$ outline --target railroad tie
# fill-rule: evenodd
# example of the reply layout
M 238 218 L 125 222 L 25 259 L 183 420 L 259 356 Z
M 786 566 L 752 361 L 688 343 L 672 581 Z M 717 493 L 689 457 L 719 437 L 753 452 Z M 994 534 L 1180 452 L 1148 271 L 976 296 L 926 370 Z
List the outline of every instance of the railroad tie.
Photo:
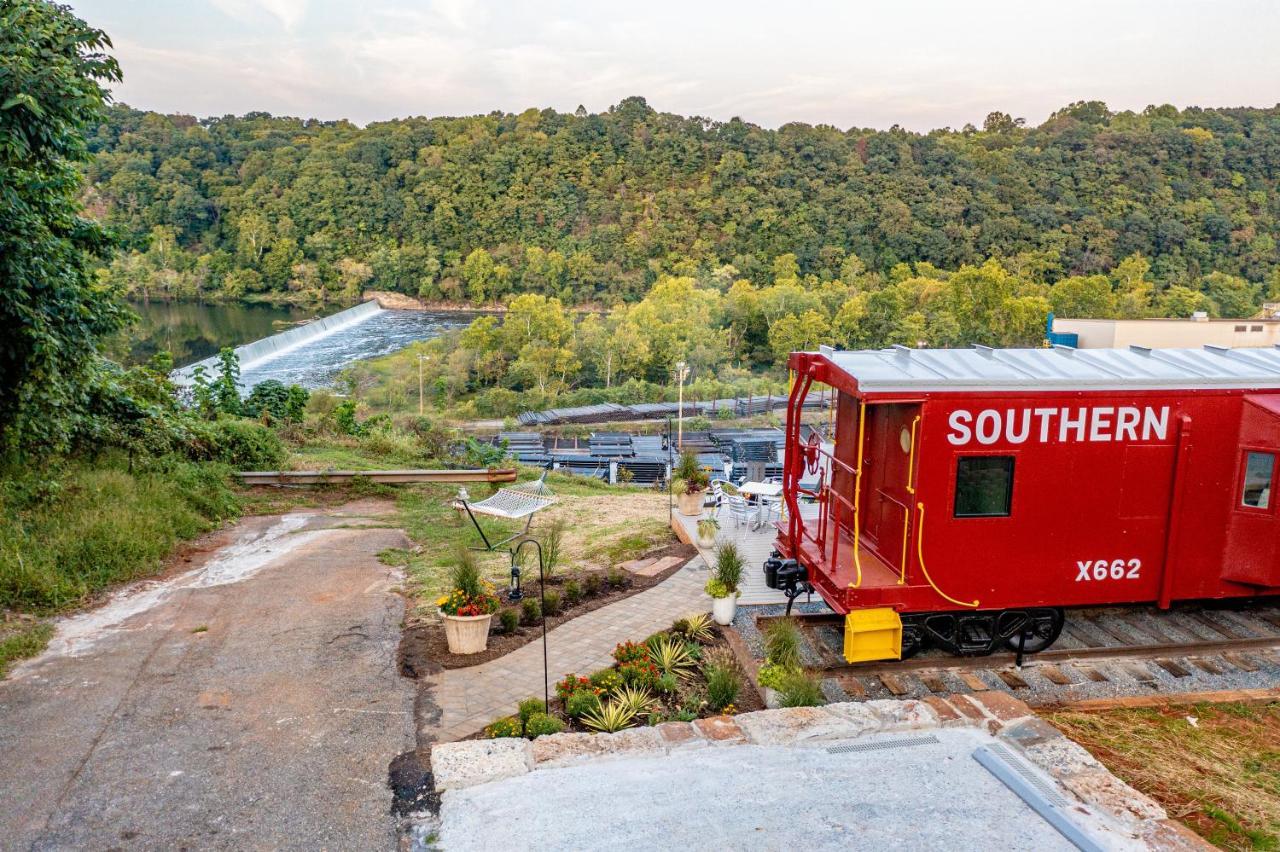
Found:
M 903 679 L 898 676 L 888 673 L 878 674 L 878 678 L 888 691 L 897 697 L 909 694 L 911 690 L 906 684 Z
M 1056 666 L 1049 664 L 1044 664 L 1036 667 L 1035 669 L 1040 675 L 1053 684 L 1061 686 L 1069 685 L 1072 683 L 1071 679 Z
M 1190 660 L 1193 665 L 1210 674 L 1217 675 L 1223 674 L 1223 669 L 1212 661 L 1207 659 L 1199 658 L 1195 658 Z
M 997 674 L 1003 682 L 1013 689 L 1026 689 L 1030 686 L 1018 674 L 1011 670 L 999 670 Z
M 943 680 L 938 674 L 928 673 L 921 673 L 918 676 L 926 688 L 935 693 L 945 694 L 950 691 Z
M 1092 682 L 1108 682 L 1109 679 L 1099 670 L 1089 666 L 1076 665 L 1076 668 L 1084 675 L 1086 679 Z
M 1190 675 L 1190 671 L 1186 668 L 1175 661 L 1167 659 L 1158 659 L 1153 662 L 1175 678 L 1182 678 Z
M 1257 672 L 1258 666 L 1253 663 L 1252 660 L 1241 653 L 1235 652 L 1227 652 L 1222 655 L 1229 663 L 1246 672 Z

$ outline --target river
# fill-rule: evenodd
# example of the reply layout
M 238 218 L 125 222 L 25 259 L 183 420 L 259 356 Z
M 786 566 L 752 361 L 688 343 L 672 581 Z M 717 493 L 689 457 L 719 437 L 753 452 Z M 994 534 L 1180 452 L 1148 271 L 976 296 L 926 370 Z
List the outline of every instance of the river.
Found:
M 331 313 L 297 307 L 228 303 L 204 304 L 155 301 L 131 304 L 141 321 L 113 343 L 108 351 L 127 363 L 140 363 L 161 350 L 171 351 L 177 368 L 216 354 L 222 347 L 243 345 L 291 329 L 299 322 Z M 272 357 L 243 366 L 242 384 L 247 388 L 267 379 L 276 379 L 286 384 L 296 383 L 311 389 L 330 386 L 342 369 L 354 362 L 395 352 L 414 341 L 432 338 L 449 329 L 465 326 L 474 317 L 470 314 L 391 310 L 383 310 L 355 325 L 334 332 Z

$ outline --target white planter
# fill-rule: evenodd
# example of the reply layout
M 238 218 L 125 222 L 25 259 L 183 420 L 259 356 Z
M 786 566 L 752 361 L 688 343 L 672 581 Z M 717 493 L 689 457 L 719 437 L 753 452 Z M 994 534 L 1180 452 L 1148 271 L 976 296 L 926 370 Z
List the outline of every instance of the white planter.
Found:
M 487 646 L 487 639 L 493 615 L 489 614 L 478 616 L 453 616 L 440 612 L 444 627 L 450 653 L 458 655 L 474 654 L 484 651 Z
M 705 489 L 691 494 L 682 492 L 677 497 L 677 504 L 679 512 L 684 516 L 693 517 L 700 516 L 703 512 L 703 508 L 705 496 Z
M 722 626 L 726 626 L 731 624 L 736 613 L 736 601 L 737 595 L 736 594 L 721 598 L 713 598 L 712 612 L 714 621 Z
M 781 695 L 777 690 L 767 687 L 761 687 L 761 690 L 765 704 L 768 709 L 779 709 L 781 706 Z

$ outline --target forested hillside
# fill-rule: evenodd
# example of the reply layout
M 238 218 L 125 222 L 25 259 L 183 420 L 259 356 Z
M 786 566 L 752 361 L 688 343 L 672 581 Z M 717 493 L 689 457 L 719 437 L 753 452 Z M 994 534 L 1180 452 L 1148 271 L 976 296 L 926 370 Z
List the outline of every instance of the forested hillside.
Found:
M 661 274 L 684 275 L 726 291 L 734 280 L 769 286 L 779 279 L 778 258 L 811 291 L 827 282 L 870 292 L 893 280 L 942 280 L 952 271 L 996 257 L 1014 278 L 1017 296 L 1044 298 L 1070 313 L 1251 313 L 1276 282 L 1280 109 L 1153 109 L 1115 114 L 1097 102 L 1073 103 L 1035 129 L 997 112 L 982 127 L 925 134 L 789 125 L 770 131 L 736 120 L 721 122 L 657 113 L 640 98 L 629 98 L 603 114 L 540 111 L 461 118 L 415 118 L 369 125 L 276 118 L 264 114 L 197 120 L 114 107 L 92 136 L 87 201 L 92 211 L 120 230 L 126 245 L 108 275 L 132 292 L 185 297 L 280 293 L 341 301 L 371 287 L 454 301 L 493 302 L 522 291 L 546 294 L 568 304 L 638 302 Z

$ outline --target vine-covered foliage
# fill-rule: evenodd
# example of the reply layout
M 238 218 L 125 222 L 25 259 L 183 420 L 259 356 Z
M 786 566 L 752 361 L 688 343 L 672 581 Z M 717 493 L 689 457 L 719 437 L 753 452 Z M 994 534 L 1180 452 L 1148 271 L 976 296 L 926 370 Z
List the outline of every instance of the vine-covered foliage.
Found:
M 995 112 L 982 127 L 919 133 L 791 124 L 770 131 L 736 119 L 721 121 L 659 113 L 634 96 L 599 114 L 531 110 L 461 118 L 412 118 L 368 125 L 280 118 L 261 113 L 199 120 L 115 107 L 93 136 L 90 201 L 97 212 L 123 232 L 132 250 L 112 264 L 110 278 L 157 295 L 296 293 L 342 299 L 370 287 L 453 301 L 493 302 L 524 291 L 560 299 L 564 304 L 634 302 L 664 273 L 728 285 L 741 278 L 760 286 L 778 278 L 776 260 L 792 255 L 798 282 L 849 282 L 866 273 L 888 276 L 901 264 L 953 271 L 997 257 L 1013 276 L 1047 285 L 1076 276 L 1062 300 L 1095 312 L 1124 312 L 1113 279 L 1125 258 L 1146 258 L 1157 298 L 1171 292 L 1169 309 L 1205 306 L 1230 314 L 1254 306 L 1276 271 L 1280 109 L 1177 109 L 1169 105 L 1116 114 L 1097 102 L 1072 103 L 1033 129 Z M 1113 282 L 1107 294 L 1092 277 L 1106 274 Z

